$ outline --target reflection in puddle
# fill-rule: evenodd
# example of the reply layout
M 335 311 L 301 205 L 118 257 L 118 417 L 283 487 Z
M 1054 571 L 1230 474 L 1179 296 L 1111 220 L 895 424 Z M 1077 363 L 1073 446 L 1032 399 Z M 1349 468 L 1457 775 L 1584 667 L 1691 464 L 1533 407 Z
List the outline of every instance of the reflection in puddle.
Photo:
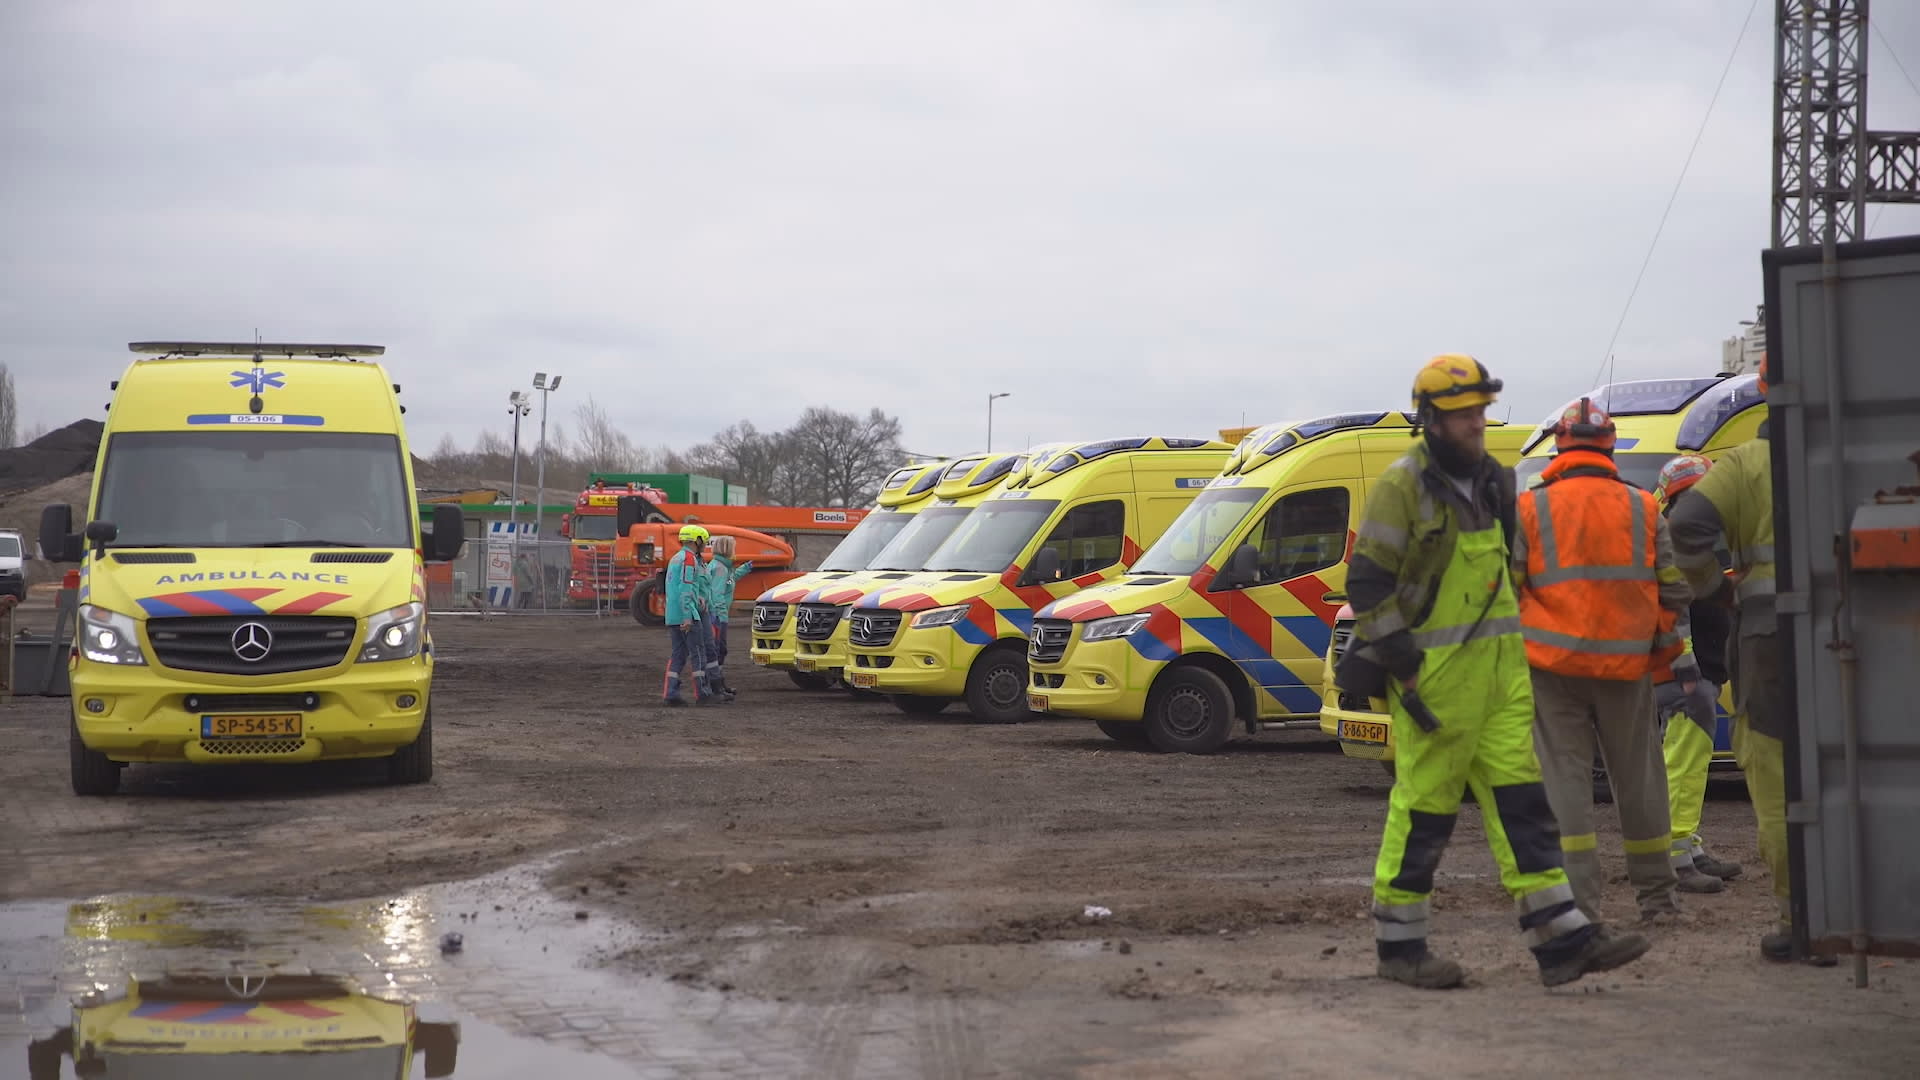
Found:
M 619 978 L 599 969 L 599 961 L 652 937 L 639 927 L 559 903 L 541 887 L 538 867 L 529 867 L 468 882 L 434 886 L 379 900 L 322 904 L 285 900 L 106 895 L 79 902 L 0 905 L 0 1077 L 21 1075 L 30 1039 L 70 1028 L 70 1040 L 43 1042 L 33 1077 L 148 1078 L 255 1076 L 323 1080 L 450 1075 L 458 1080 L 537 1076 L 633 1077 L 637 1065 L 729 1067 L 768 1017 L 761 1006 L 659 982 Z M 763 1067 L 780 1056 L 760 1045 L 753 1059 Z

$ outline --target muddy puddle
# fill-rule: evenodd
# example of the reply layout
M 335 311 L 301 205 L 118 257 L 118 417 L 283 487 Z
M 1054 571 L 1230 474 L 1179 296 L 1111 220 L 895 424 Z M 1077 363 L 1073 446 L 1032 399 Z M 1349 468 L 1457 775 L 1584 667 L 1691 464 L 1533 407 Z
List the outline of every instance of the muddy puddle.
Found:
M 649 940 L 648 930 L 552 896 L 542 885 L 545 864 L 363 901 L 316 903 L 293 900 L 120 894 L 0 905 L 0 1077 L 77 1077 L 74 1054 L 106 1054 L 106 1076 L 222 1078 L 264 1076 L 343 1080 L 396 1075 L 406 1047 L 408 1009 L 420 1020 L 407 1076 L 445 1075 L 460 1079 L 778 1074 L 779 1049 L 762 1045 L 769 1014 L 753 1002 L 602 970 L 608 958 Z M 47 1038 L 71 1028 L 73 1051 Z M 39 1072 L 28 1072 L 36 1038 Z

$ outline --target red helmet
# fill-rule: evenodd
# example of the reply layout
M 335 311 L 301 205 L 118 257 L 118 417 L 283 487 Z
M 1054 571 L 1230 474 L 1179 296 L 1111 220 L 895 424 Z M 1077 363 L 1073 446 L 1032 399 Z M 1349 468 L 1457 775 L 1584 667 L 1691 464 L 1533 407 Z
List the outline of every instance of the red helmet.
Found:
M 1551 430 L 1557 452 L 1572 449 L 1588 449 L 1611 452 L 1615 445 L 1616 427 L 1610 416 L 1584 396 L 1579 402 L 1566 408 Z
M 1661 468 L 1654 494 L 1663 506 L 1669 504 L 1675 497 L 1695 484 L 1704 477 L 1712 464 L 1709 458 L 1696 454 L 1685 454 L 1673 458 Z

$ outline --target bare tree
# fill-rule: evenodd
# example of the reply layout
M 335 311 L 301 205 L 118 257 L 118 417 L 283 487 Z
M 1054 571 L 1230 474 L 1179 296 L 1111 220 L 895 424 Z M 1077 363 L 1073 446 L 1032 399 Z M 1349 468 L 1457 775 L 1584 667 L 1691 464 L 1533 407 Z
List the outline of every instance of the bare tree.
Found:
M 29 445 L 48 434 L 51 429 L 44 420 L 37 422 L 20 437 L 20 445 Z
M 863 417 L 823 407 L 808 408 L 784 437 L 786 454 L 804 471 L 803 488 L 818 505 L 849 506 L 865 504 L 873 499 L 888 472 L 897 466 L 902 457 L 899 421 L 876 408 Z
M 0 448 L 11 448 L 17 445 L 18 423 L 17 398 L 14 379 L 6 364 L 0 362 Z
M 689 450 L 682 460 L 689 470 L 716 476 L 730 484 L 744 486 L 754 496 L 771 501 L 776 498 L 776 489 L 783 486 L 776 478 L 789 452 L 784 434 L 760 432 L 751 421 L 743 420 L 717 433 L 712 439 Z
M 459 448 L 451 433 L 445 433 L 441 438 L 428 460 L 439 465 L 457 465 L 464 454 Z
M 591 396 L 575 408 L 575 417 L 579 430 L 577 437 L 577 463 L 589 471 L 629 471 L 641 463 L 642 457 L 626 434 L 618 429 L 604 408 Z

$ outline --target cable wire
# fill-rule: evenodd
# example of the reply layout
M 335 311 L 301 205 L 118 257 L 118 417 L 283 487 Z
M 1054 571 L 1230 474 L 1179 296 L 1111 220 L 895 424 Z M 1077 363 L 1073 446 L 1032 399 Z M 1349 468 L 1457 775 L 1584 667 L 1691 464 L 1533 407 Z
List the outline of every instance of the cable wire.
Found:
M 1663 231 L 1731 69 L 1759 4 L 1759 0 L 1753 0 L 1738 33 L 1682 167 L 1622 310 L 1595 376 L 1595 386 L 1613 361 L 1613 351 Z

